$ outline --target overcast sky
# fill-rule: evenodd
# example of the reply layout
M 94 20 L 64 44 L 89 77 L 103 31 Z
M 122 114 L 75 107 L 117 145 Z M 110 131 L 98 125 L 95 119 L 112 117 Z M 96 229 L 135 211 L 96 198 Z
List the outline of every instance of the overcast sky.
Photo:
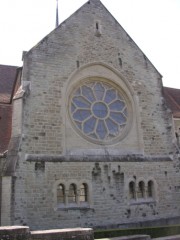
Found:
M 163 81 L 164 85 L 169 87 L 180 88 L 180 4 L 180 0 L 103 0 L 101 1 L 137 44 L 163 76 Z M 22 66 L 21 55 L 22 57 L 22 51 L 27 51 L 31 48 L 50 32 L 54 29 L 55 25 L 56 0 L 0 0 L 0 64 Z M 59 21 L 61 22 L 68 17 L 82 5 L 87 1 L 85 0 L 59 0 Z

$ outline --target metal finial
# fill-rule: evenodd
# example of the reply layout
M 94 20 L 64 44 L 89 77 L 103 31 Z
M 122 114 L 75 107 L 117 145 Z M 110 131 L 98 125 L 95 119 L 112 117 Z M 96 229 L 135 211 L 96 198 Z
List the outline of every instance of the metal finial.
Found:
M 56 22 L 55 27 L 58 27 L 59 26 L 59 22 L 58 9 L 58 0 L 55 1 L 57 1 L 56 10 Z

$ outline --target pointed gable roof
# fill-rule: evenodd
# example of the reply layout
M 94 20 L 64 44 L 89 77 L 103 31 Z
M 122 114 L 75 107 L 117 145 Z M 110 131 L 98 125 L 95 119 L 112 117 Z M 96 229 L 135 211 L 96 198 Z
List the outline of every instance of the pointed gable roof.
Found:
M 152 66 L 160 76 L 161 78 L 162 76 L 161 74 L 151 62 L 148 58 L 143 52 L 140 48 L 134 41 L 120 24 L 115 18 L 103 4 L 100 0 L 89 0 L 84 4 L 69 17 L 65 20 L 56 28 L 43 38 L 40 42 L 27 52 L 27 57 L 29 52 L 33 51 L 33 49 L 38 47 L 50 37 L 53 33 L 62 29 L 63 29 L 64 25 L 70 22 L 71 22 L 72 18 L 77 15 L 80 11 L 84 11 L 87 7 L 89 11 L 89 6 L 91 6 L 92 14 L 93 12 L 93 10 L 98 8 L 99 7 L 103 7 L 107 14 L 113 19 L 114 19 L 114 22 L 118 24 L 121 29 L 127 37 L 131 42 L 132 43 L 137 47 L 144 57 L 144 59 L 152 65 Z

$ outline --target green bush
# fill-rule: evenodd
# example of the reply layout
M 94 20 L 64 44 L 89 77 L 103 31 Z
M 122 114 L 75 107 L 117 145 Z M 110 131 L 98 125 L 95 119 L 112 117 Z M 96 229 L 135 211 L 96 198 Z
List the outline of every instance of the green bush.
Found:
M 135 235 L 150 235 L 152 239 L 153 238 L 161 237 L 165 236 L 176 235 L 180 234 L 180 225 L 174 225 L 170 226 L 152 227 L 137 228 L 129 229 L 120 229 L 96 230 L 94 231 L 94 235 L 95 239 L 105 238 L 109 238 L 122 236 Z

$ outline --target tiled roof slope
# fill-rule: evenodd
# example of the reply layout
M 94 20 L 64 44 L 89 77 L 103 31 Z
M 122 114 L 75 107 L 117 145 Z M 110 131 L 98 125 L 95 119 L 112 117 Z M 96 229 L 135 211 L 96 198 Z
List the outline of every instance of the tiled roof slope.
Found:
M 173 116 L 173 117 L 178 118 L 180 118 L 180 89 L 177 89 L 165 87 L 163 88 L 164 94 L 164 96 L 166 100 L 168 107 L 172 110 Z
M 0 65 L 0 103 L 10 103 L 11 97 L 12 91 L 13 93 L 13 88 L 15 83 L 16 77 L 16 71 L 18 67 L 14 66 L 2 65 Z
M 12 110 L 11 97 L 14 91 L 15 84 L 16 80 L 16 76 L 17 68 L 19 67 L 14 66 L 0 65 L 0 154 L 4 152 L 8 149 L 8 145 L 10 140 L 11 135 L 12 123 Z

